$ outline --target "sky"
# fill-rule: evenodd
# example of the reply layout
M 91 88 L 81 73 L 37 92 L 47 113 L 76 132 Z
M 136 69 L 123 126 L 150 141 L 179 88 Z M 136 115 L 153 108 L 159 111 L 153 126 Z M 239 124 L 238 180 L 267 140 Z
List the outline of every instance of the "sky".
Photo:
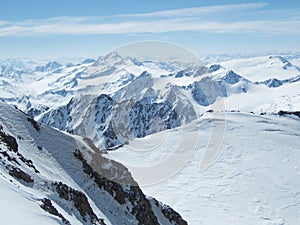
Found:
M 300 52 L 300 0 L 279 0 L 259 1 L 233 0 L 227 1 L 213 0 L 209 1 L 195 0 L 154 0 L 150 1 L 130 0 L 114 0 L 110 1 L 94 0 L 10 0 L 0 2 L 0 58 L 27 58 L 46 59 L 66 57 L 97 57 L 106 53 L 119 46 L 129 43 L 148 40 L 170 42 L 184 47 L 200 55 L 219 54 L 260 54 L 274 52 Z

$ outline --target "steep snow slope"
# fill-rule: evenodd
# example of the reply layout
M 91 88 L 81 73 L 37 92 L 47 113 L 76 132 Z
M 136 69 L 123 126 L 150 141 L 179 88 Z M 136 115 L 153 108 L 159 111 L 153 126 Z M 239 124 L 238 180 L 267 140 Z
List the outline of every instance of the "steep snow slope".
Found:
M 0 216 L 2 224 L 111 224 L 115 225 L 126 224 L 130 225 L 135 224 L 187 224 L 174 210 L 150 197 L 146 197 L 131 176 L 127 169 L 122 165 L 103 156 L 88 139 L 84 139 L 66 134 L 36 122 L 23 113 L 0 101 L 0 187 L 2 195 L 0 205 Z
M 300 200 L 299 188 L 300 184 L 300 119 L 295 116 L 261 115 L 246 113 L 230 112 L 232 113 L 206 113 L 200 118 L 182 127 L 162 132 L 132 141 L 129 145 L 108 153 L 110 157 L 125 164 L 132 173 L 133 177 L 142 185 L 142 189 L 148 194 L 171 205 L 183 215 L 191 225 L 205 224 L 214 225 L 266 224 L 270 225 L 289 224 L 300 224 Z M 202 168 L 203 163 L 210 165 L 206 170 Z M 213 154 L 212 158 L 207 158 L 207 153 Z M 169 173 L 163 173 L 169 168 L 173 168 Z M 215 144 L 221 148 L 214 148 Z M 160 171 L 153 170 L 160 167 Z

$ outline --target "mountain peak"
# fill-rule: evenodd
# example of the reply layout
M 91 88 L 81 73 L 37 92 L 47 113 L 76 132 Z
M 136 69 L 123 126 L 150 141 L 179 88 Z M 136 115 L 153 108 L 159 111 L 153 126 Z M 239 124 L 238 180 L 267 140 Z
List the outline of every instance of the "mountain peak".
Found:
M 225 75 L 222 79 L 226 82 L 230 84 L 234 84 L 239 82 L 242 77 L 233 71 L 232 70 L 228 70 L 230 71 L 227 71 Z
M 125 58 L 124 58 L 117 53 L 118 52 L 113 51 L 104 56 L 100 56 L 95 62 L 93 65 L 94 66 L 109 66 L 124 65 L 128 63 Z
M 62 65 L 55 61 L 50 61 L 52 62 L 48 62 L 46 65 L 42 66 L 38 66 L 34 69 L 39 72 L 51 71 L 59 68 L 63 66 Z
M 117 52 L 113 51 L 111 52 L 106 55 L 105 55 L 103 59 L 107 62 L 111 64 L 115 64 L 121 61 L 123 61 L 123 59 Z

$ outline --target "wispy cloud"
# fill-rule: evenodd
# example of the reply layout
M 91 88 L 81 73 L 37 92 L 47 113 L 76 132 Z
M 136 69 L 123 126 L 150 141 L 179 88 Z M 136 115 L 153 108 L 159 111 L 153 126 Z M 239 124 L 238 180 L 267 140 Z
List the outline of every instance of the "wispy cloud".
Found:
M 137 14 L 128 14 L 120 15 L 118 16 L 129 17 L 189 17 L 202 15 L 204 14 L 221 12 L 232 11 L 249 9 L 256 9 L 261 8 L 268 5 L 268 3 L 251 3 L 247 4 L 242 4 L 220 5 L 204 7 L 200 7 L 186 8 L 181 9 L 171 10 L 158 11 L 149 13 Z
M 1 21 L 0 19 L 0 26 L 3 25 L 7 24 L 9 22 L 5 21 Z
M 136 14 L 116 15 L 109 17 L 59 17 L 37 20 L 27 20 L 16 22 L 4 21 L 0 21 L 0 37 L 11 36 L 30 36 L 53 35 L 82 35 L 105 34 L 132 34 L 155 33 L 160 33 L 180 31 L 188 31 L 214 33 L 231 33 L 252 32 L 272 34 L 284 32 L 285 33 L 300 34 L 300 21 L 293 16 L 281 20 L 275 17 L 267 20 L 259 20 L 255 17 L 251 17 L 246 19 L 241 18 L 233 20 L 228 20 L 228 11 L 241 12 L 241 10 L 255 10 L 265 7 L 267 3 L 253 3 L 251 4 L 245 4 L 223 5 L 207 7 L 186 8 L 174 10 L 159 11 L 145 14 Z M 223 17 L 211 17 L 212 12 L 220 15 L 227 14 Z M 206 14 L 211 16 L 205 17 Z

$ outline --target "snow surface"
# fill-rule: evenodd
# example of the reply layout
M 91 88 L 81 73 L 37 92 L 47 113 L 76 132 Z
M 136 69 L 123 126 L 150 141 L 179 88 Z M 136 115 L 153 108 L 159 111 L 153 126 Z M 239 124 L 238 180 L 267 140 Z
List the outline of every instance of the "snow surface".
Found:
M 300 74 L 299 68 L 291 64 L 284 58 L 280 56 L 263 56 L 259 57 L 250 58 L 242 59 L 236 59 L 227 61 L 219 63 L 226 68 L 231 69 L 238 73 L 243 75 L 247 79 L 254 81 L 262 81 L 266 80 L 270 78 L 276 78 L 281 80 L 289 78 L 294 77 Z
M 215 225 L 222 224 L 226 225 L 241 224 L 261 224 L 265 225 L 296 224 L 300 224 L 300 194 L 299 190 L 300 184 L 300 120 L 295 117 L 281 117 L 273 115 L 266 115 L 262 116 L 249 113 L 208 113 L 198 120 L 179 128 L 154 134 L 144 138 L 134 140 L 130 144 L 115 151 L 109 152 L 109 157 L 125 164 L 140 184 L 144 184 L 142 188 L 144 192 L 172 206 L 192 225 L 204 224 Z M 182 169 L 174 170 L 172 176 L 160 177 L 160 172 L 148 171 L 147 168 L 157 167 L 166 168 L 168 164 L 171 168 L 175 164 L 170 162 L 166 165 L 161 165 L 176 153 L 178 140 L 187 140 L 181 147 L 181 151 L 192 152 L 192 156 L 182 163 Z M 216 157 L 206 170 L 201 170 L 200 165 L 203 160 L 204 155 L 214 143 L 209 141 L 214 129 L 222 128 L 225 122 L 226 127 L 220 149 L 216 153 Z M 145 172 L 141 177 L 140 170 L 147 171 L 153 184 L 149 183 Z M 183 137 L 183 134 L 197 139 L 197 142 L 189 141 Z M 216 134 L 221 138 L 223 134 Z

